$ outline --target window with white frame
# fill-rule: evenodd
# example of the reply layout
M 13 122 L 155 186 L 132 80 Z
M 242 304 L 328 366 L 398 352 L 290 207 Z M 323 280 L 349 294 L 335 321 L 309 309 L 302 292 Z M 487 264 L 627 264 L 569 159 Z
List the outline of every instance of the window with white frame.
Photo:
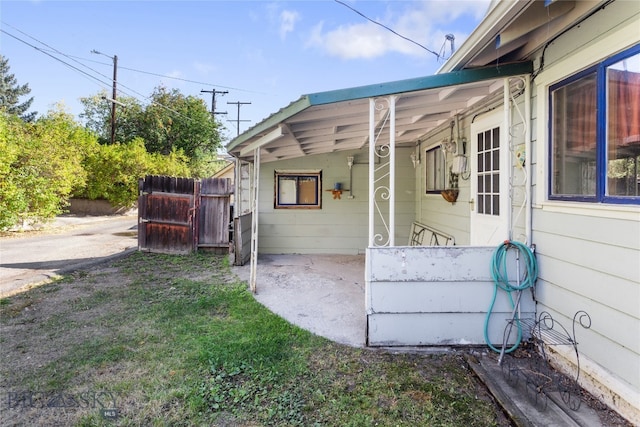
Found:
M 276 209 L 291 208 L 321 208 L 321 171 L 298 172 L 296 171 L 275 171 L 275 202 L 274 204 Z
M 441 191 L 446 189 L 445 172 L 445 160 L 444 153 L 441 146 L 438 146 L 431 149 L 426 150 L 425 155 L 426 183 L 426 193 L 435 193 L 440 194 Z
M 609 58 L 592 67 L 550 87 L 551 120 L 550 125 L 550 173 L 549 199 L 595 202 L 640 204 L 640 44 Z

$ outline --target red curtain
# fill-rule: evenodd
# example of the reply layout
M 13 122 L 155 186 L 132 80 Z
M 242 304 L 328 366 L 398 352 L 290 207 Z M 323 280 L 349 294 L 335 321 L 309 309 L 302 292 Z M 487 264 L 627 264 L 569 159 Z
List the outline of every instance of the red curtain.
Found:
M 591 152 L 595 155 L 597 136 L 597 97 L 596 76 L 595 73 L 570 84 L 567 88 L 566 98 L 567 106 L 566 116 L 567 124 L 567 147 L 570 152 L 579 153 Z
M 640 148 L 640 73 L 610 69 L 608 71 L 608 90 L 609 94 L 608 111 L 608 141 L 610 150 L 622 149 L 632 155 L 638 155 Z

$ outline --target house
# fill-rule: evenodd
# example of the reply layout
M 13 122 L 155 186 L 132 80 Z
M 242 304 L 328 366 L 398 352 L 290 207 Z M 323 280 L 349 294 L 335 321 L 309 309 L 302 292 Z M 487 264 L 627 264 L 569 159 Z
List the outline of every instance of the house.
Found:
M 523 291 L 519 307 L 523 319 L 545 313 L 564 326 L 578 343 L 576 355 L 572 346 L 549 342 L 549 355 L 556 366 L 569 372 L 580 367 L 580 384 L 635 424 L 640 424 L 640 104 L 640 2 L 620 0 L 594 1 L 544 1 L 494 1 L 482 22 L 435 75 L 406 80 L 304 95 L 231 141 L 227 151 L 236 158 L 236 214 L 252 238 L 244 247 L 251 252 L 252 288 L 256 285 L 257 253 L 312 253 L 365 254 L 367 341 L 369 346 L 517 344 L 519 338 L 503 339 L 503 330 L 514 310 L 506 292 L 491 300 L 496 281 L 491 272 L 499 248 L 505 248 L 515 281 L 536 274 L 535 292 Z M 430 237 L 420 245 L 415 245 L 416 230 L 425 230 Z M 534 255 L 535 266 L 514 259 Z

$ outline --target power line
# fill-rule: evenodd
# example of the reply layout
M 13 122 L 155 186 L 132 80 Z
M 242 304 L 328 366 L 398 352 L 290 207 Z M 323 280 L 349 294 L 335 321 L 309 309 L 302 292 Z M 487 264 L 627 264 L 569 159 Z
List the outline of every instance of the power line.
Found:
M 371 22 L 382 27 L 405 40 L 410 42 L 420 47 L 428 52 L 434 54 L 438 58 L 440 58 L 440 54 L 411 39 L 400 34 L 395 31 L 387 26 L 372 19 L 368 17 L 354 8 L 343 2 L 339 0 L 333 0 L 336 2 L 348 8 L 359 15 Z
M 85 76 L 95 80 L 104 86 L 110 87 L 112 84 L 111 78 L 71 58 L 69 58 L 97 74 L 111 80 L 107 83 L 88 73 L 51 54 L 43 49 L 28 42 L 10 33 L 3 29 L 0 29 L 1 32 L 27 45 L 78 72 Z M 158 102 L 147 96 L 140 93 L 133 89 L 128 87 L 120 82 L 120 87 L 123 87 L 137 95 L 137 96 L 145 99 L 150 103 L 158 106 L 164 109 L 188 120 L 192 120 L 191 118 Z M 46 46 L 55 52 L 63 56 L 67 57 L 67 55 L 44 43 L 32 37 L 27 34 L 17 30 L 18 31 Z M 121 89 L 120 91 L 131 97 L 136 98 L 136 97 Z

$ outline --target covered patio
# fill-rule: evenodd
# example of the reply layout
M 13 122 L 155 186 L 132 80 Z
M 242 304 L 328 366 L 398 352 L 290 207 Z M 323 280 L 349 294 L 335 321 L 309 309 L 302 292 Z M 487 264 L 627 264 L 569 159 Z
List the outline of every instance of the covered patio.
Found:
M 250 266 L 243 269 L 244 277 L 263 303 L 292 322 L 327 337 L 350 330 L 357 346 L 430 346 L 479 345 L 488 340 L 496 345 L 503 341 L 504 322 L 484 323 L 488 306 L 499 319 L 510 319 L 512 308 L 507 297 L 501 294 L 492 302 L 493 281 L 490 272 L 494 242 L 469 244 L 469 212 L 456 207 L 460 246 L 407 246 L 406 234 L 412 221 L 432 222 L 444 219 L 445 231 L 453 233 L 450 208 L 434 203 L 429 207 L 422 206 L 423 154 L 420 144 L 428 140 L 433 147 L 441 144 L 443 134 L 452 136 L 448 142 L 458 145 L 460 138 L 453 142 L 453 129 L 462 114 L 470 120 L 473 111 L 487 112 L 512 103 L 515 93 L 527 92 L 532 63 L 526 62 L 454 72 L 415 79 L 305 95 L 232 141 L 227 149 L 236 159 L 236 216 L 246 217 L 245 226 L 236 228 L 245 245 L 235 248 L 241 259 L 250 259 Z M 328 200 L 311 210 L 304 206 L 280 207 L 274 202 L 279 196 L 277 173 L 301 173 L 307 171 L 317 173 L 319 201 L 323 190 L 322 183 L 345 181 L 345 200 L 339 205 Z M 529 122 L 513 124 L 515 117 L 529 117 L 527 102 L 523 114 L 514 115 L 509 107 L 499 114 L 505 135 L 518 124 L 525 130 L 523 141 L 528 141 Z M 350 300 L 341 293 L 352 291 L 332 286 L 343 281 L 358 285 L 353 310 L 340 305 Z M 531 296 L 526 294 L 521 302 L 522 315 L 532 317 L 536 311 Z M 346 281 L 341 277 L 355 252 L 358 266 Z M 323 313 L 318 302 L 326 298 L 335 298 L 335 303 L 325 305 L 336 313 Z M 348 177 L 333 166 L 345 160 Z M 528 217 L 521 226 L 526 237 L 530 235 Z M 357 178 L 358 196 L 351 194 Z M 312 329 L 327 324 L 325 332 Z M 327 282 L 325 274 L 338 275 Z M 353 175 L 357 164 L 359 179 Z M 332 339 L 345 343 L 346 337 Z M 309 254 L 302 256 L 270 254 Z

